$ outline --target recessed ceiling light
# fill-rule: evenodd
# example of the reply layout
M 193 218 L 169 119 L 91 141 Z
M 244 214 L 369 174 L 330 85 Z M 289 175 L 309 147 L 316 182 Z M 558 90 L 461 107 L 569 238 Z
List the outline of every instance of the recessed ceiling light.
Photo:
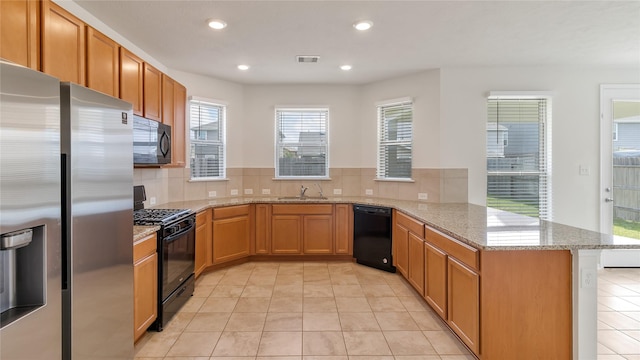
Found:
M 247 70 L 250 68 L 248 65 L 240 64 L 242 65 L 238 65 L 237 68 L 240 70 L 246 71 Z
M 216 19 L 209 19 L 208 21 L 207 19 L 208 26 L 212 28 L 212 29 L 219 30 L 224 29 L 227 25 L 227 23 L 222 20 Z
M 352 66 L 350 65 L 343 65 L 339 67 L 341 68 L 340 69 L 344 71 L 348 71 L 352 69 Z
M 373 25 L 374 24 L 370 21 L 366 20 L 364 21 L 359 21 L 353 24 L 353 27 L 358 30 L 360 31 L 364 31 L 370 29 Z

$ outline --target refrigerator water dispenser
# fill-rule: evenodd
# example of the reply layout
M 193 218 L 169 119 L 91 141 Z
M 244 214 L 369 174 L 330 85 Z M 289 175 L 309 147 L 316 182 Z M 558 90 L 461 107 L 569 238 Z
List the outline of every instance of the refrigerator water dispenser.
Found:
M 34 227 L 0 235 L 0 293 L 0 329 L 19 319 L 45 304 L 45 277 L 44 226 Z

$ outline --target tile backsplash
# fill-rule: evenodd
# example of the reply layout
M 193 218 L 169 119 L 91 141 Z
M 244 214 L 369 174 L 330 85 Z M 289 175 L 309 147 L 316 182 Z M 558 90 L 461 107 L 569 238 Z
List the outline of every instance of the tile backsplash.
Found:
M 145 185 L 147 196 L 146 206 L 150 206 L 150 197 L 155 197 L 157 205 L 169 202 L 205 199 L 213 197 L 230 197 L 236 192 L 238 196 L 243 196 L 246 190 L 256 196 L 263 196 L 263 191 L 268 191 L 269 196 L 294 196 L 299 194 L 301 184 L 308 188 L 307 195 L 318 195 L 319 191 L 315 183 L 321 184 L 324 196 L 367 196 L 408 200 L 418 200 L 418 193 L 427 195 L 425 202 L 443 203 L 468 202 L 468 169 L 412 169 L 412 182 L 383 181 L 375 180 L 376 168 L 330 168 L 330 180 L 274 180 L 275 172 L 274 168 L 227 168 L 227 180 L 207 181 L 190 181 L 190 168 L 135 168 L 134 173 L 134 185 Z M 339 189 L 340 195 L 334 195 L 335 189 Z M 372 191 L 372 196 L 366 193 L 367 188 Z

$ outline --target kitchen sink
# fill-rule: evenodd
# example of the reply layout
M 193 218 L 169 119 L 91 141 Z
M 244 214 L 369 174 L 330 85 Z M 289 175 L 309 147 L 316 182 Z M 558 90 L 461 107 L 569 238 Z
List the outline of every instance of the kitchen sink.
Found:
M 326 200 L 329 198 L 322 196 L 285 196 L 283 197 L 278 197 L 278 200 L 299 200 L 303 201 L 322 200 Z

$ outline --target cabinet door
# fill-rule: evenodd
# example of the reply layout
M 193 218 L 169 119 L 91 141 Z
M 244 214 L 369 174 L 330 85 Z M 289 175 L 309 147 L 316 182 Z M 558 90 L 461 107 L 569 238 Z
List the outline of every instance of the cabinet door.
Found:
M 447 316 L 447 255 L 439 249 L 425 242 L 424 247 L 425 269 L 425 280 L 424 297 L 427 302 L 442 319 L 446 320 Z
M 269 254 L 271 247 L 270 241 L 271 235 L 271 209 L 269 204 L 256 204 L 255 211 L 255 245 L 254 250 L 255 254 Z
M 271 254 L 301 254 L 301 242 L 302 230 L 301 217 L 298 215 L 274 215 L 272 218 Z
M 212 240 L 211 237 L 211 209 L 199 212 L 196 216 L 196 228 L 195 251 L 195 277 L 199 276 L 206 267 L 211 264 L 211 260 L 210 255 L 212 246 L 211 245 Z
M 2 0 L 0 4 L 0 58 L 2 58 L 35 70 L 39 70 L 40 62 L 39 56 L 40 44 L 39 19 L 39 1 L 35 0 L 22 0 L 14 1 Z
M 158 255 L 155 253 L 137 262 L 134 266 L 134 339 L 137 340 L 143 335 L 146 330 L 157 317 L 157 290 L 158 282 L 157 278 L 158 268 Z
M 172 127 L 172 137 L 173 139 L 174 115 L 174 94 L 175 84 L 174 80 L 165 74 L 161 74 L 162 84 L 162 112 L 163 116 L 161 122 Z
M 409 231 L 405 228 L 398 224 L 395 224 L 393 230 L 393 240 L 394 256 L 393 260 L 396 267 L 399 272 L 406 278 L 408 277 L 408 251 Z
M 241 216 L 216 220 L 213 221 L 213 263 L 217 264 L 244 257 L 249 256 L 250 252 L 250 240 L 249 215 L 243 215 Z
M 172 139 L 172 164 L 180 167 L 184 167 L 186 163 L 186 88 L 182 85 L 180 83 L 174 82 L 174 114 L 173 121 L 174 125 L 172 129 L 173 134 Z
M 144 63 L 142 60 L 135 55 L 124 48 L 120 47 L 120 99 L 129 102 L 133 105 L 133 113 L 139 116 L 143 116 L 143 85 Z
M 162 77 L 162 73 L 151 65 L 144 63 L 144 71 L 143 94 L 144 101 L 143 104 L 143 117 L 158 121 L 162 121 L 162 91 L 161 87 Z
M 87 27 L 87 87 L 114 97 L 119 97 L 119 45 L 114 41 L 91 27 Z
M 80 20 L 63 9 L 51 1 L 42 1 L 43 29 L 42 54 L 42 71 L 63 81 L 73 82 L 85 86 L 85 24 Z
M 474 272 L 458 261 L 448 256 L 448 323 L 452 330 L 458 334 L 459 336 L 474 353 L 479 354 L 479 276 Z
M 303 250 L 304 254 L 333 254 L 333 215 L 305 215 L 303 218 Z
M 353 253 L 352 247 L 353 241 L 353 230 L 352 226 L 353 222 L 353 212 L 351 204 L 335 204 L 335 253 L 348 255 Z
M 408 233 L 408 280 L 419 293 L 424 297 L 424 240 L 411 232 Z

